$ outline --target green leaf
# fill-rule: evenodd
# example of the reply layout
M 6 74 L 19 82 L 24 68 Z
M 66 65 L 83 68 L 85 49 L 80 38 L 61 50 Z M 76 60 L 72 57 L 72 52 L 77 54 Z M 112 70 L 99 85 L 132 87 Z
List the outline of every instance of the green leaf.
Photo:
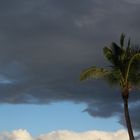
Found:
M 124 45 L 125 34 L 123 33 L 122 33 L 120 39 L 120 43 L 122 49 Z
M 130 47 L 131 42 L 131 38 L 129 38 L 127 47 Z
M 112 50 L 110 48 L 106 47 L 104 47 L 103 50 L 105 56 L 108 60 L 112 62 L 113 61 L 112 58 Z
M 101 78 L 108 74 L 110 72 L 106 69 L 102 68 L 98 68 L 94 66 L 91 67 L 86 69 L 81 73 L 80 78 L 81 81 L 89 79 L 93 79 L 91 78 L 96 79 Z

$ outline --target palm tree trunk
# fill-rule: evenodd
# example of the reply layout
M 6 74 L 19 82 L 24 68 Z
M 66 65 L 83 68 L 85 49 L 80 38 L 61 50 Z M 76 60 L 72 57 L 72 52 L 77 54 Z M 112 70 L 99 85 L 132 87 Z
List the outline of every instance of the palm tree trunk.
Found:
M 129 140 L 135 140 L 133 133 L 131 122 L 129 113 L 128 104 L 128 97 L 123 97 L 124 105 L 124 110 L 126 123 L 129 136 Z

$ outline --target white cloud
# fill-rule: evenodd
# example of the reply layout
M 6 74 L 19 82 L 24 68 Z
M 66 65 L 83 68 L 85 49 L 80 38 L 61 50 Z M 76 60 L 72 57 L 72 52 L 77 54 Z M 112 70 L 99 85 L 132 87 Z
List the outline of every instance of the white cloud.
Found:
M 26 131 L 26 130 L 18 129 L 20 130 L 15 130 L 12 132 L 4 132 L 0 134 L 0 140 L 33 140 L 33 139 L 29 133 L 29 132 Z
M 123 130 L 120 130 L 116 132 L 111 132 L 95 131 L 91 131 L 79 133 L 68 131 L 55 131 L 51 133 L 44 135 L 41 136 L 37 139 L 40 140 L 57 140 L 55 139 L 60 140 L 125 140 L 123 139 L 127 140 L 128 138 L 127 132 Z
M 121 130 L 114 132 L 95 131 L 90 131 L 78 133 L 78 132 L 69 131 L 65 130 L 61 131 L 55 131 L 45 134 L 43 134 L 35 138 L 32 137 L 30 133 L 25 130 L 20 129 L 12 132 L 4 132 L 0 133 L 0 140 L 128 140 L 128 135 L 126 131 L 125 130 Z

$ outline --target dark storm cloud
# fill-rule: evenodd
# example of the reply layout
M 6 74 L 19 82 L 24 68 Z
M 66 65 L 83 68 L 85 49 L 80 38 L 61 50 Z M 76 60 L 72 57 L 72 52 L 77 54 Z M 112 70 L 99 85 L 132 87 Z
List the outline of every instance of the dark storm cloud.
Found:
M 105 66 L 107 65 L 102 54 L 102 48 L 107 45 L 112 41 L 118 41 L 121 32 L 124 32 L 133 37 L 133 40 L 139 43 L 140 37 L 140 20 L 139 16 L 140 10 L 140 6 L 138 1 L 124 0 L 105 0 L 107 1 L 99 0 L 91 0 L 87 1 L 83 0 L 40 0 L 42 1 L 34 0 L 12 0 L 0 1 L 0 93 L 0 103 L 10 103 L 14 104 L 23 103 L 43 104 L 61 101 L 71 101 L 77 103 L 83 102 L 87 104 L 87 108 L 83 111 L 86 111 L 91 115 L 98 117 L 109 117 L 115 115 L 121 116 L 122 110 L 121 98 L 119 89 L 115 88 L 111 88 L 102 81 L 92 81 L 81 83 L 79 81 L 79 73 L 85 68 L 91 65 Z M 140 128 L 139 122 L 140 114 L 140 106 L 139 102 L 140 96 L 135 92 L 130 98 L 131 105 L 137 101 L 138 104 L 131 108 L 132 112 L 137 111 L 131 116 L 135 119 L 134 125 L 136 129 Z

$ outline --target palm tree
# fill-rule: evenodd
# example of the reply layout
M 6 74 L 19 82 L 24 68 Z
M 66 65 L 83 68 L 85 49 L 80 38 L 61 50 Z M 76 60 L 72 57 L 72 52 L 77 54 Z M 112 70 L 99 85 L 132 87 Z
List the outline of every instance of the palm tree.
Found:
M 81 72 L 80 79 L 81 81 L 90 79 L 91 78 L 95 79 L 100 78 L 102 78 L 108 81 L 108 82 L 112 84 L 119 85 L 121 90 L 121 94 L 123 101 L 124 107 L 124 111 L 127 128 L 130 140 L 134 140 L 133 129 L 132 131 L 131 121 L 129 113 L 128 104 L 128 100 L 130 92 L 133 88 L 139 84 L 140 84 L 140 47 L 137 45 L 132 45 L 130 40 L 130 38 L 126 44 L 125 41 L 125 35 L 123 34 L 121 34 L 120 41 L 119 45 L 113 42 L 112 42 L 110 46 L 104 47 L 103 50 L 104 54 L 107 59 L 111 64 L 111 66 L 102 68 L 99 68 L 95 66 L 90 67 Z

